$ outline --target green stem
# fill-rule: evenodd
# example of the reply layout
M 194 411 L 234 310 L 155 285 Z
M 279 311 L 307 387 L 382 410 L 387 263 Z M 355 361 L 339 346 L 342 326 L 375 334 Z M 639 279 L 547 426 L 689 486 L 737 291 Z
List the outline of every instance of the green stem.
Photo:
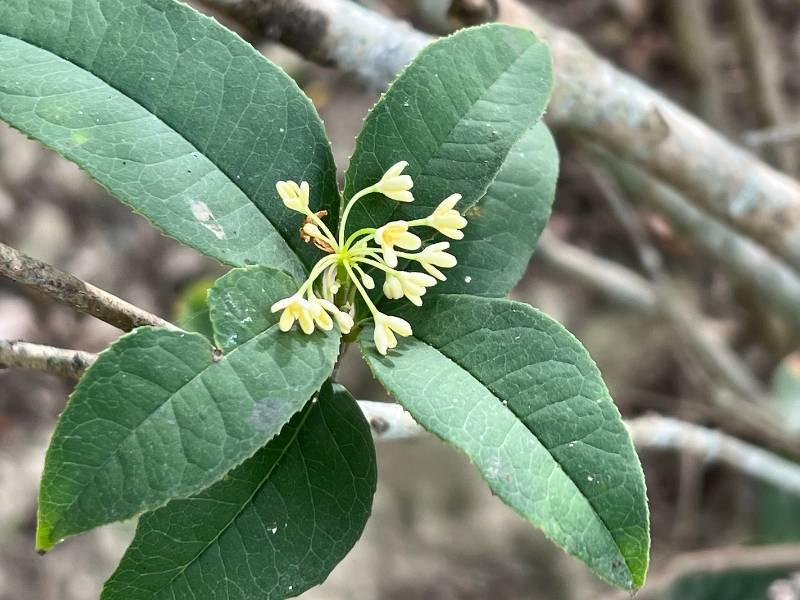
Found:
M 382 256 L 379 251 L 373 248 L 364 248 L 362 249 L 351 249 L 348 253 L 349 257 L 358 259 L 365 256 L 371 256 L 372 258 L 376 258 L 380 260 Z
M 374 228 L 362 228 L 349 236 L 343 247 L 345 252 L 350 248 L 353 243 L 358 237 L 368 234 L 373 234 L 377 230 Z
M 345 262 L 344 265 L 351 279 L 358 290 L 362 296 L 365 302 L 372 313 L 373 317 L 380 312 L 371 300 L 366 290 L 362 286 L 358 280 L 349 263 Z
M 361 198 L 374 191 L 376 185 L 373 185 L 363 189 L 354 195 L 349 201 L 341 217 L 339 229 L 339 246 L 344 246 L 344 238 L 346 222 L 350 211 L 355 203 Z
M 360 262 L 370 265 L 391 274 L 396 275 L 398 274 L 398 271 L 389 267 L 382 263 L 367 258 L 363 258 Z
M 328 255 L 323 258 L 314 266 L 307 279 L 301 286 L 296 294 L 302 295 L 313 284 L 316 279 L 330 264 L 336 260 L 336 255 Z
M 367 275 L 364 271 L 358 264 L 354 262 L 352 265 L 353 269 L 362 277 L 363 282 L 363 278 Z
M 396 253 L 398 257 L 404 258 L 409 260 L 413 260 L 419 262 L 421 262 L 419 256 L 420 258 L 421 253 L 411 254 L 399 251 L 396 252 Z

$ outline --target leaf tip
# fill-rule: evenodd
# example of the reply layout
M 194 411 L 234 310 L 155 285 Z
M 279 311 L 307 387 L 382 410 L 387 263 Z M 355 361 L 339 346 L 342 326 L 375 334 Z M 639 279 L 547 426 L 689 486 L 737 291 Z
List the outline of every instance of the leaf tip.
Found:
M 36 537 L 36 552 L 39 556 L 43 556 L 52 550 L 55 545 L 51 540 L 43 539 L 37 532 Z
M 53 539 L 52 532 L 52 528 L 45 522 L 44 522 L 40 514 L 37 524 L 35 540 L 35 550 L 38 555 L 42 556 L 49 552 L 56 545 L 58 541 Z

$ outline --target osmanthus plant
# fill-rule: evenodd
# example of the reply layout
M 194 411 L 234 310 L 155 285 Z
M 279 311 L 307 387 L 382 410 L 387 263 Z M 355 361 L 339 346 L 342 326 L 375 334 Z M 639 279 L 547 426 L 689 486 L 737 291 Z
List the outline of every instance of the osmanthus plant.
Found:
M 7 0 L 0 5 L 0 117 L 68 158 L 162 231 L 233 268 L 209 289 L 204 333 L 143 326 L 117 339 L 85 373 L 60 417 L 47 454 L 40 490 L 36 547 L 44 553 L 65 537 L 141 514 L 134 540 L 101 594 L 104 599 L 286 598 L 321 582 L 358 539 L 371 510 L 377 470 L 370 430 L 355 400 L 331 378 L 342 346 L 357 343 L 374 376 L 426 429 L 465 452 L 496 495 L 607 581 L 627 589 L 638 588 L 645 578 L 649 548 L 648 515 L 642 471 L 627 432 L 594 363 L 580 343 L 557 322 L 526 304 L 503 299 L 522 274 L 551 209 L 559 156 L 541 117 L 552 87 L 548 48 L 527 31 L 497 24 L 465 30 L 427 46 L 396 80 L 366 118 L 340 192 L 328 140 L 313 106 L 288 76 L 220 24 L 173 0 Z

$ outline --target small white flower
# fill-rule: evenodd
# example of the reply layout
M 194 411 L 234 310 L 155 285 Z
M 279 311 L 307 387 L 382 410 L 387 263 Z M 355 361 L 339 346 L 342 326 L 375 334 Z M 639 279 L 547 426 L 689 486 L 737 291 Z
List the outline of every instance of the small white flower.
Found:
M 284 332 L 289 331 L 296 320 L 299 322 L 300 326 L 304 333 L 309 334 L 313 333 L 314 329 L 314 309 L 310 302 L 300 295 L 296 294 L 287 298 L 281 300 L 273 304 L 271 308 L 271 312 L 283 311 L 279 321 L 279 329 Z
M 346 334 L 350 332 L 354 324 L 352 316 L 336 307 L 333 303 L 323 299 L 318 299 L 319 305 L 326 311 L 331 314 L 336 321 L 338 327 L 342 334 Z
M 322 330 L 329 331 L 333 328 L 333 321 L 325 308 L 326 301 L 313 296 L 308 300 L 310 307 L 311 313 L 317 326 Z
M 377 311 L 374 315 L 374 342 L 379 353 L 383 355 L 387 355 L 387 350 L 397 347 L 397 340 L 394 334 L 396 333 L 401 336 L 406 337 L 412 335 L 412 330 L 410 324 L 406 321 L 398 317 L 385 314 Z
M 397 256 L 393 246 L 409 250 L 416 250 L 420 248 L 421 244 L 421 239 L 416 235 L 408 231 L 408 223 L 404 221 L 393 221 L 377 229 L 374 235 L 375 242 L 380 245 L 383 255 L 384 260 L 388 266 L 393 268 L 397 266 Z
M 467 221 L 454 207 L 462 196 L 456 193 L 443 200 L 430 216 L 426 220 L 426 224 L 436 229 L 441 233 L 449 238 L 459 240 L 463 238 L 464 234 L 461 230 L 467 225 Z
M 411 176 L 402 174 L 403 169 L 409 164 L 405 161 L 401 161 L 389 168 L 378 183 L 374 186 L 374 190 L 396 201 L 403 202 L 412 202 L 414 199 L 412 194 L 409 190 L 413 187 L 413 182 Z
M 451 268 L 457 265 L 457 261 L 456 257 L 446 251 L 450 246 L 449 242 L 439 242 L 426 247 L 426 248 L 414 256 L 414 259 L 429 273 L 441 281 L 446 281 L 446 276 L 436 267 L 447 268 Z
M 385 296 L 390 299 L 398 299 L 404 296 L 410 301 L 417 306 L 422 306 L 422 301 L 421 296 L 427 292 L 426 288 L 434 286 L 437 282 L 434 278 L 427 274 L 415 272 L 398 272 L 395 274 L 387 273 L 383 288 Z
M 403 297 L 404 293 L 400 279 L 391 273 L 387 273 L 384 281 L 383 288 L 384 295 L 389 299 L 399 299 Z
M 361 268 L 358 264 L 354 264 L 353 269 L 358 273 L 365 288 L 370 290 L 375 288 L 375 284 L 374 279 Z
M 305 181 L 298 185 L 295 181 L 277 181 L 276 188 L 279 195 L 285 206 L 290 209 L 305 214 L 309 213 L 309 184 Z

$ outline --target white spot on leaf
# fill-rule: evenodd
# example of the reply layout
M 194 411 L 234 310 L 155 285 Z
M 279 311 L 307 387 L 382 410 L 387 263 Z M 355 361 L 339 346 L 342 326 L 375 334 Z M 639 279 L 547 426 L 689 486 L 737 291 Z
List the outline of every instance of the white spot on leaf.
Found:
M 217 222 L 212 212 L 206 203 L 200 200 L 196 200 L 191 202 L 191 210 L 194 217 L 199 222 L 219 239 L 225 239 L 225 233 L 222 227 Z
M 203 223 L 207 222 L 213 218 L 213 215 L 207 204 L 201 201 L 197 200 L 192 202 L 191 207 L 192 212 L 195 218 L 199 221 Z

